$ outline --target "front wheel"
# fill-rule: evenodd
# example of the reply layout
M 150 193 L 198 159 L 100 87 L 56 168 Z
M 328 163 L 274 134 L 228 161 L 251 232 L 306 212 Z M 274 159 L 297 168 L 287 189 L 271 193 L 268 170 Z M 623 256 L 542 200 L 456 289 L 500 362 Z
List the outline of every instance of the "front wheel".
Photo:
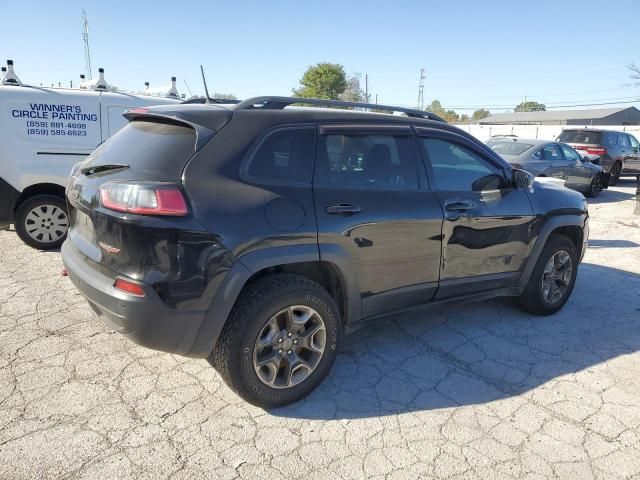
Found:
M 598 173 L 592 179 L 588 189 L 585 196 L 592 198 L 598 197 L 601 192 L 603 188 L 603 181 L 602 174 Z
M 526 311 L 538 315 L 550 315 L 560 310 L 568 300 L 574 287 L 577 274 L 578 260 L 576 249 L 572 241 L 564 235 L 552 234 L 548 240 L 540 256 L 524 291 L 520 298 L 520 304 Z
M 263 408 L 283 406 L 301 399 L 317 387 L 330 370 L 336 356 L 341 332 L 340 314 L 332 297 L 318 284 L 298 275 L 278 274 L 260 279 L 250 284 L 240 296 L 227 321 L 209 361 L 218 371 L 226 383 L 246 401 Z
M 28 198 L 17 207 L 15 217 L 15 224 L 16 232 L 23 242 L 34 248 L 42 250 L 49 250 L 59 248 L 64 241 L 69 227 L 69 220 L 65 201 L 59 196 L 47 194 L 41 194 Z

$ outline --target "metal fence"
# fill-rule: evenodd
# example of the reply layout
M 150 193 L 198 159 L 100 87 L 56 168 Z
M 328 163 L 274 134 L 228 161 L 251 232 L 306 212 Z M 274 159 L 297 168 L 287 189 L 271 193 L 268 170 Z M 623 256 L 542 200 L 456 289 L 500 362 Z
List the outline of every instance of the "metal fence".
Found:
M 586 126 L 582 127 L 578 125 L 490 125 L 468 124 L 459 124 L 458 127 L 468 132 L 480 140 L 485 141 L 496 135 L 516 135 L 522 138 L 529 138 L 555 140 L 563 129 L 588 128 L 624 131 L 633 134 L 636 138 L 640 140 L 640 126 L 618 125 L 620 126 Z

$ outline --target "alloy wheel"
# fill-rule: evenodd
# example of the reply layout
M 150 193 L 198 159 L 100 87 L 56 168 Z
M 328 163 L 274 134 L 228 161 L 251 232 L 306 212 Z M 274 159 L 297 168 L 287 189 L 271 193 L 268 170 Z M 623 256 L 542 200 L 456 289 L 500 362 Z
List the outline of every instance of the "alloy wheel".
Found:
M 38 242 L 43 243 L 52 243 L 61 239 L 67 232 L 69 224 L 69 220 L 67 214 L 64 210 L 57 206 L 49 204 L 37 205 L 25 215 L 24 226 L 26 231 L 29 236 Z
M 572 277 L 573 267 L 571 257 L 566 251 L 560 250 L 551 257 L 544 269 L 542 279 L 542 292 L 544 300 L 550 304 L 554 304 L 558 302 L 564 297 L 568 290 Z
M 326 345 L 326 329 L 324 321 L 317 311 L 307 306 L 295 305 L 283 309 L 279 311 L 269 319 L 260 331 L 254 346 L 253 357 L 254 368 L 257 375 L 263 383 L 272 388 L 289 388 L 299 384 L 305 380 L 314 372 L 322 358 Z
M 602 190 L 603 188 L 602 178 L 600 174 L 597 174 L 592 180 L 590 187 L 589 193 L 591 197 L 597 197 Z

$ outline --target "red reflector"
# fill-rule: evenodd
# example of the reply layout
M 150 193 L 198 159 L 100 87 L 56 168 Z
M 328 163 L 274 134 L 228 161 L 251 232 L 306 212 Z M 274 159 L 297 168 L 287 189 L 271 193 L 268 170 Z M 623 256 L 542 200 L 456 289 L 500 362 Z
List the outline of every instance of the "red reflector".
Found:
M 63 277 L 67 277 L 68 275 L 68 273 L 66 269 L 67 268 L 63 268 L 61 272 L 61 274 Z
M 587 147 L 586 149 L 587 153 L 595 155 L 603 155 L 607 153 L 607 149 L 602 147 Z
M 115 288 L 124 292 L 130 294 L 143 297 L 145 295 L 143 288 L 138 284 L 118 277 L 114 285 Z

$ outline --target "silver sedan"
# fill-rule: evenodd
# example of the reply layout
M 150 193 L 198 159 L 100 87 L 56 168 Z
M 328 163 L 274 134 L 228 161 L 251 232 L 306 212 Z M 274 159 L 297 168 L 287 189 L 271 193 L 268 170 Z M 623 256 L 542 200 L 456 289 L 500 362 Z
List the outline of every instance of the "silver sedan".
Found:
M 486 144 L 500 155 L 514 167 L 523 169 L 538 177 L 549 177 L 564 180 L 564 186 L 581 192 L 587 197 L 597 197 L 602 189 L 607 187 L 601 167 L 593 162 L 598 162 L 598 157 L 590 156 L 582 156 L 575 150 L 567 144 L 545 140 L 531 139 L 523 139 L 511 137 L 494 137 Z

